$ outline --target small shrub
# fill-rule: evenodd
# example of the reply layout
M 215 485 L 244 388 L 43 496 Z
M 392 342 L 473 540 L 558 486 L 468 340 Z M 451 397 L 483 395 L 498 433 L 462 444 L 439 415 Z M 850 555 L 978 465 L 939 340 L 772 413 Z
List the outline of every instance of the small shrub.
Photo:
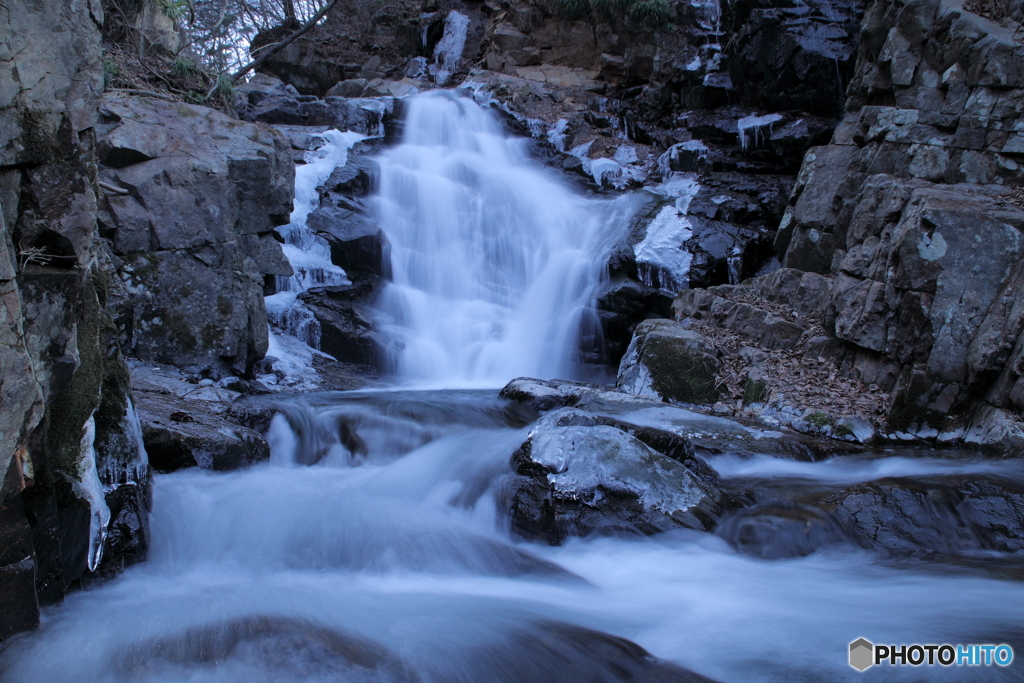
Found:
M 832 424 L 832 420 L 830 416 L 822 412 L 814 412 L 805 419 L 808 423 L 817 427 L 822 428 Z
M 177 21 L 184 17 L 189 11 L 189 4 L 188 0 L 156 0 L 161 11 L 172 20 Z
M 234 89 L 233 80 L 226 74 L 222 73 L 218 75 L 217 81 L 216 92 L 225 102 L 230 103 L 234 101 Z
M 841 438 L 847 437 L 851 437 L 855 434 L 849 424 L 845 423 L 841 423 L 835 427 L 833 432 L 834 436 Z
M 122 76 L 123 74 L 121 69 L 117 63 L 109 59 L 104 59 L 103 64 L 104 88 L 113 87 Z
M 198 75 L 201 71 L 194 61 L 186 57 L 179 56 L 174 62 L 171 69 L 172 74 L 179 78 L 190 78 Z
M 563 19 L 570 20 L 576 20 L 584 17 L 588 13 L 589 7 L 588 0 L 558 0 L 557 7 L 558 13 Z
M 668 23 L 669 12 L 667 4 L 664 0 L 640 0 L 632 4 L 628 13 L 631 18 L 645 25 L 653 27 L 659 27 Z

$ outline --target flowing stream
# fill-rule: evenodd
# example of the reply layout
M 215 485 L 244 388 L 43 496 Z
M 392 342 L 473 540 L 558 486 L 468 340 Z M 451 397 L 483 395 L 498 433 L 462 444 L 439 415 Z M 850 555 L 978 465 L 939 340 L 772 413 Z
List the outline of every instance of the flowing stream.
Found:
M 637 643 L 655 656 L 721 682 L 948 681 L 1021 681 L 1019 662 L 1010 667 L 906 667 L 857 673 L 847 663 L 848 643 L 861 636 L 882 643 L 1006 642 L 1024 632 L 1024 584 L 987 573 L 914 561 L 887 565 L 871 552 L 849 548 L 769 562 L 739 554 L 716 535 L 683 530 L 651 537 L 587 538 L 552 547 L 513 541 L 502 500 L 511 471 L 510 455 L 525 441 L 535 415 L 472 384 L 500 385 L 515 375 L 570 372 L 580 326 L 600 274 L 600 257 L 619 236 L 629 202 L 596 201 L 575 196 L 528 162 L 517 141 L 504 138 L 487 114 L 464 100 L 434 96 L 415 100 L 402 145 L 385 153 L 378 208 L 392 243 L 395 277 L 384 306 L 405 349 L 397 361 L 401 378 L 462 388 L 294 394 L 268 398 L 279 412 L 270 426 L 271 462 L 227 474 L 193 469 L 155 476 L 151 551 L 148 561 L 44 611 L 41 629 L 12 639 L 0 662 L 1 681 L 62 683 L 129 682 L 252 683 L 370 681 L 565 683 L 698 680 L 655 665 L 618 636 Z M 894 456 L 801 464 L 765 455 L 742 459 L 727 453 L 710 460 L 725 480 L 794 477 L 827 485 L 933 473 L 992 474 L 993 464 L 982 460 Z

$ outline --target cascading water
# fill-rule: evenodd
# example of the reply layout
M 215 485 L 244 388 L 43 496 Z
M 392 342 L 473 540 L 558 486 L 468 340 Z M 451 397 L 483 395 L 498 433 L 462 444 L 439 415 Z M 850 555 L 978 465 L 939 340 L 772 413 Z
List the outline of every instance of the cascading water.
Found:
M 517 375 L 548 377 L 571 375 L 580 333 L 611 249 L 624 232 L 635 205 L 629 198 L 605 201 L 582 198 L 527 158 L 523 140 L 506 137 L 493 117 L 473 102 L 441 91 L 410 100 L 402 143 L 382 155 L 376 213 L 391 243 L 393 279 L 379 304 L 388 322 L 387 330 L 401 349 L 395 361 L 395 372 L 402 380 L 451 386 L 499 386 Z
M 506 505 L 511 455 L 526 440 L 533 414 L 487 390 L 405 390 L 272 396 L 271 461 L 242 471 L 218 473 L 194 469 L 155 476 L 150 560 L 46 610 L 40 631 L 11 638 L 0 660 L 2 683 L 329 683 L 614 683 L 626 681 L 703 682 L 610 635 L 631 639 L 655 655 L 726 683 L 859 681 L 869 674 L 888 681 L 1021 681 L 1018 667 L 892 667 L 861 675 L 846 663 L 848 643 L 861 636 L 885 643 L 998 642 L 1024 631 L 1022 582 L 911 559 L 890 567 L 857 546 L 774 561 L 740 555 L 719 536 L 686 530 L 646 538 L 635 536 L 575 539 L 558 548 L 512 541 Z M 405 142 L 384 155 L 378 211 L 392 241 L 395 281 L 384 295 L 393 335 L 406 346 L 397 363 L 402 378 L 457 384 L 503 382 L 517 373 L 558 374 L 568 369 L 581 319 L 600 277 L 602 259 L 630 213 L 630 203 L 583 200 L 529 165 L 515 141 L 504 138 L 484 113 L 466 101 L 435 94 L 412 103 Z M 822 487 L 870 482 L 882 477 L 1000 476 L 1024 486 L 1022 466 L 967 458 L 843 456 L 821 462 L 726 453 L 709 459 L 722 478 L 747 488 L 753 480 L 798 479 Z M 327 134 L 335 143 L 304 169 L 288 244 L 305 244 L 303 207 L 312 207 L 316 187 L 338 162 L 348 139 Z M 694 182 L 678 177 L 661 189 L 677 201 L 652 239 L 678 240 Z M 298 277 L 282 295 L 342 274 L 289 249 Z M 619 415 L 640 425 L 674 429 L 659 405 L 648 418 Z M 684 277 L 687 264 L 652 262 L 665 277 Z M 83 460 L 91 456 L 92 437 L 83 440 Z

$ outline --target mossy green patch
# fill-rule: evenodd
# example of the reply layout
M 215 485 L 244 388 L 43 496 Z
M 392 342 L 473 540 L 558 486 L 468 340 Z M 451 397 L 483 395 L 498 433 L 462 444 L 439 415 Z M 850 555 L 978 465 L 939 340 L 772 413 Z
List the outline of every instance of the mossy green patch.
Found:
M 748 378 L 744 386 L 743 398 L 742 399 L 745 405 L 761 402 L 767 392 L 767 383 L 763 380 L 755 380 Z
M 44 445 L 46 458 L 53 473 L 59 475 L 52 479 L 60 502 L 72 503 L 73 493 L 70 487 L 62 485 L 61 479 L 79 480 L 78 464 L 80 457 L 80 448 L 86 422 L 100 404 L 103 379 L 103 356 L 100 345 L 101 310 L 96 290 L 90 278 L 82 289 L 81 313 L 77 328 L 77 341 L 80 364 L 67 385 L 54 399 L 48 408 L 44 417 Z
M 691 349 L 674 339 L 656 336 L 651 336 L 644 342 L 641 357 L 651 376 L 652 386 L 663 398 L 685 403 L 708 404 L 716 402 L 720 397 L 716 379 L 718 360 L 712 356 L 695 349 Z
M 807 417 L 806 420 L 811 425 L 821 428 L 828 426 L 832 424 L 832 419 L 828 414 L 821 412 L 814 412 Z

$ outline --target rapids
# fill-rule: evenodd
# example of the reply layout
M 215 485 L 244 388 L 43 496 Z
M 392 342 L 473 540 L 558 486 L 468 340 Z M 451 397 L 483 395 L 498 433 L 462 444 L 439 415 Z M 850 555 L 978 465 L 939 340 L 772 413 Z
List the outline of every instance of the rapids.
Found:
M 865 549 L 839 548 L 791 559 L 765 560 L 741 555 L 717 535 L 683 530 L 651 537 L 587 538 L 553 548 L 514 541 L 502 503 L 513 451 L 523 442 L 536 415 L 497 397 L 496 387 L 517 375 L 552 376 L 573 372 L 574 352 L 609 250 L 625 229 L 632 203 L 581 198 L 529 161 L 520 141 L 505 137 L 494 119 L 470 101 L 439 93 L 413 100 L 402 144 L 383 153 L 377 210 L 392 245 L 394 280 L 386 290 L 382 313 L 403 351 L 393 360 L 400 381 L 456 387 L 483 385 L 493 388 L 280 394 L 269 399 L 278 413 L 270 427 L 271 461 L 242 471 L 219 473 L 194 469 L 155 475 L 151 554 L 146 562 L 68 596 L 64 603 L 44 609 L 40 630 L 12 638 L 0 659 L 3 683 L 193 682 L 244 683 L 379 681 L 552 683 L 693 680 L 671 663 L 724 683 L 887 681 L 1021 681 L 1021 667 L 909 667 L 856 672 L 847 664 L 848 644 L 860 636 L 881 643 L 1012 642 L 1024 631 L 1024 584 L 984 572 L 911 560 L 892 566 Z M 989 473 L 992 463 L 878 453 L 849 461 L 797 462 L 764 455 L 744 459 L 728 453 L 709 459 L 726 483 L 791 478 L 830 484 L 939 473 Z M 619 637 L 631 640 L 668 664 L 662 665 Z

